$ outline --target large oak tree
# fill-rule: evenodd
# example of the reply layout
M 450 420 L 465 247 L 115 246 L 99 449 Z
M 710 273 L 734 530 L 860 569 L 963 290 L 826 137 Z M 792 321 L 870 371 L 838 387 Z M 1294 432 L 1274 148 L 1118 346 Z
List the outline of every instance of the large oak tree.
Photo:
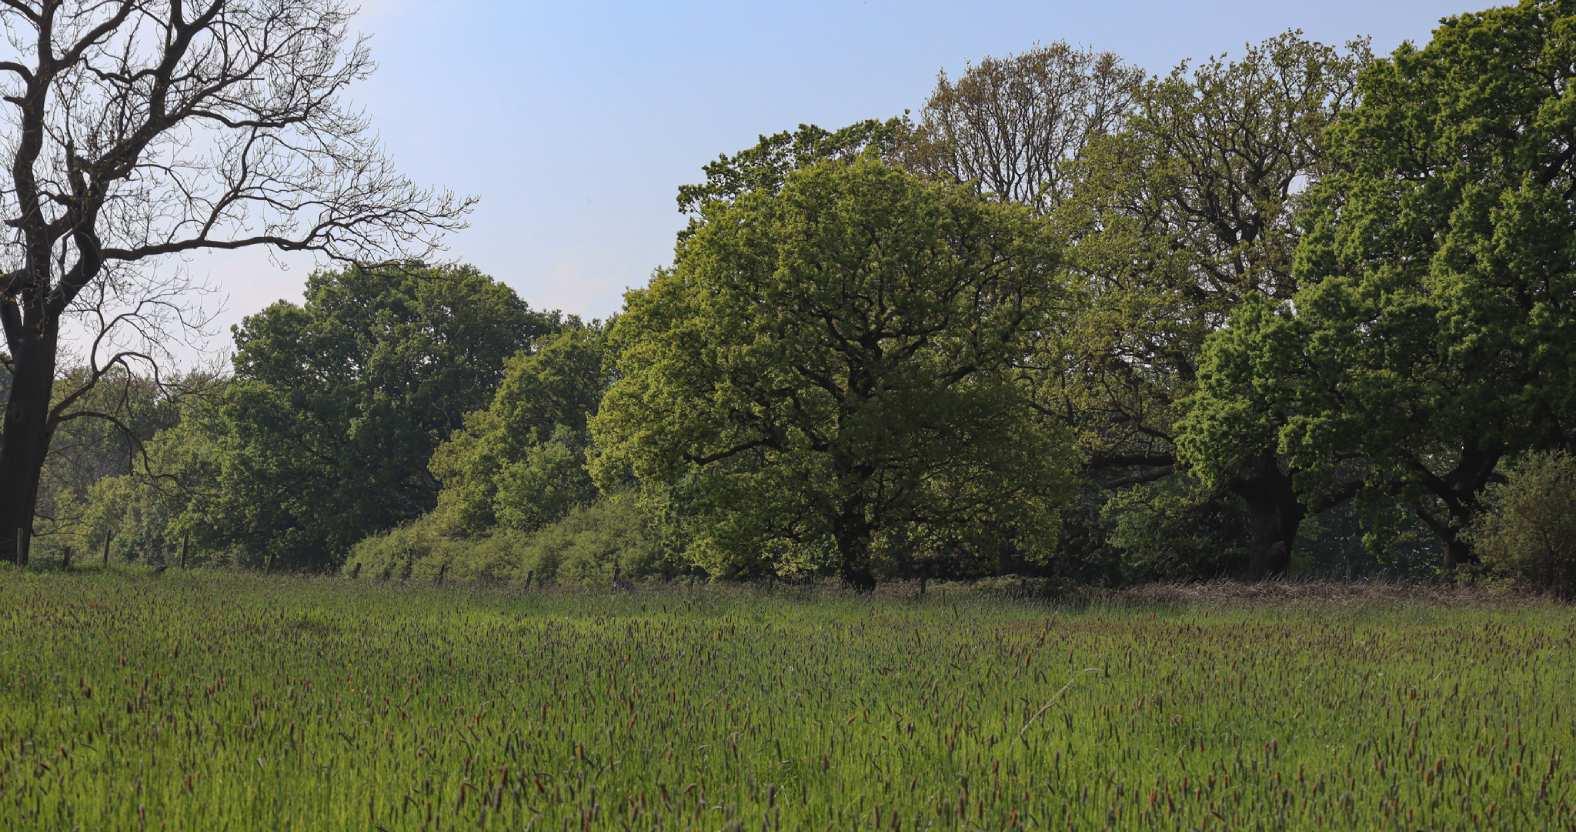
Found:
M 1195 386 L 1203 343 L 1239 305 L 1257 298 L 1288 298 L 1296 288 L 1291 259 L 1301 234 L 1294 220 L 1308 187 L 1328 172 L 1324 136 L 1337 115 L 1354 104 L 1357 71 L 1368 58 L 1365 43 L 1343 50 L 1309 41 L 1293 31 L 1251 46 L 1234 59 L 1215 58 L 1145 82 L 1136 93 L 1122 131 L 1093 141 L 1080 157 L 1078 186 L 1051 217 L 1071 240 L 1078 313 L 1053 332 L 1039 353 L 1043 404 L 1071 420 L 1095 470 L 1106 482 L 1130 486 L 1177 475 L 1178 421 Z M 1234 498 L 1245 508 L 1250 534 L 1247 572 L 1260 576 L 1285 570 L 1305 507 L 1272 443 L 1247 446 L 1217 478 L 1222 488 L 1204 499 Z
M 604 484 L 631 473 L 671 511 L 694 522 L 691 556 L 717 573 L 825 566 L 866 590 L 875 582 L 875 560 L 885 548 L 960 551 L 1006 539 L 1039 553 L 1055 545 L 1054 512 L 1065 491 L 1071 452 L 1052 423 L 1029 409 L 1011 368 L 1059 297 L 1060 246 L 1021 206 L 992 204 L 962 186 L 935 185 L 866 157 L 853 162 L 822 162 L 788 174 L 781 189 L 754 189 L 730 201 L 710 200 L 679 248 L 675 265 L 630 297 L 613 330 L 619 374 L 593 422 L 596 473 Z
M 1506 457 L 1528 449 L 1568 447 L 1576 440 L 1576 169 L 1576 1 L 1526 0 L 1518 5 L 1447 19 L 1424 48 L 1406 45 L 1362 74 L 1360 106 L 1341 118 L 1330 142 L 1334 170 L 1313 191 L 1296 269 L 1304 287 L 1293 296 L 1272 296 L 1243 308 L 1211 342 L 1186 434 L 1185 452 L 1199 470 L 1215 476 L 1239 463 L 1245 447 L 1276 445 L 1308 488 L 1340 488 L 1345 480 L 1410 508 L 1441 540 L 1446 567 L 1474 559 L 1464 532 L 1480 509 L 1480 497 Z

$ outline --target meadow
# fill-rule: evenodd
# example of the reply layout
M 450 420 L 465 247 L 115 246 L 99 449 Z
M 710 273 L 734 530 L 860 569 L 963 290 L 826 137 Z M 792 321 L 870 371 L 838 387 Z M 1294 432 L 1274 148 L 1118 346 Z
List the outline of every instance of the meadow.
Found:
M 1170 599 L 1059 605 L 936 593 L 920 599 L 819 596 L 712 588 L 527 593 L 173 570 L 163 575 L 6 573 L 0 584 L 0 829 L 599 829 L 1576 828 L 1576 608 L 1528 600 L 1422 601 L 1357 597 L 1260 602 Z

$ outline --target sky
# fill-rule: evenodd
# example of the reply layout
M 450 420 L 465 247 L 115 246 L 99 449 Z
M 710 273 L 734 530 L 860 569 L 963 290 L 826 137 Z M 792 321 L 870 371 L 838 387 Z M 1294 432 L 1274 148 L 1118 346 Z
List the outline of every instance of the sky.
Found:
M 673 235 L 683 223 L 674 203 L 677 186 L 698 180 L 704 162 L 754 144 L 758 136 L 812 122 L 827 127 L 919 109 L 942 69 L 955 76 L 971 61 L 1059 40 L 1113 52 L 1150 71 L 1162 72 L 1184 59 L 1239 52 L 1242 45 L 1296 27 L 1315 39 L 1336 44 L 1366 34 L 1381 55 L 1405 39 L 1422 43 L 1442 16 L 1487 6 L 1491 0 L 1321 0 L 1315 3 L 1262 0 L 944 0 L 880 0 L 775 2 L 629 2 L 502 0 L 364 0 L 356 28 L 369 37 L 379 70 L 350 94 L 368 112 L 399 169 L 416 181 L 480 198 L 469 228 L 448 238 L 444 259 L 467 262 L 511 286 L 535 308 L 559 308 L 588 318 L 617 311 L 626 288 L 643 286 L 654 269 L 671 262 Z M 265 253 L 249 252 L 196 256 L 185 267 L 219 289 L 205 304 L 215 316 L 206 359 L 228 349 L 230 325 L 278 299 L 299 300 L 312 260 L 297 258 L 274 264 Z

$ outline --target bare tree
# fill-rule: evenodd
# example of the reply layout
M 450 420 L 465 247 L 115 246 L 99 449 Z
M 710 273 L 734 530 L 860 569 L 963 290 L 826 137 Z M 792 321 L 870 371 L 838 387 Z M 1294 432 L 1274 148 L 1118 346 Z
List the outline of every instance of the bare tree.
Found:
M 921 114 L 912 164 L 926 173 L 971 183 L 986 194 L 1046 213 L 1072 190 L 1066 167 L 1093 137 L 1114 132 L 1121 127 L 1144 73 L 1124 63 L 1114 54 L 1082 49 L 1059 42 L 1002 58 L 989 57 L 971 66 L 954 82 L 943 72 Z
M 361 114 L 344 101 L 346 89 L 374 68 L 365 42 L 348 32 L 352 9 L 341 0 L 0 0 L 0 20 L 9 46 L 0 52 L 0 87 L 10 128 L 0 138 L 9 181 L 0 184 L 0 205 L 10 232 L 0 244 L 0 317 L 13 370 L 0 445 L 0 558 L 25 561 L 41 468 L 53 433 L 66 411 L 52 406 L 63 319 L 103 304 L 79 302 L 90 286 L 129 298 L 142 280 L 160 297 L 164 284 L 153 277 L 163 259 L 199 251 L 264 247 L 359 262 L 400 260 L 432 254 L 443 232 L 459 227 L 472 201 L 417 186 L 394 170 Z M 121 366 L 153 356 L 134 349 L 94 356 L 92 367 Z

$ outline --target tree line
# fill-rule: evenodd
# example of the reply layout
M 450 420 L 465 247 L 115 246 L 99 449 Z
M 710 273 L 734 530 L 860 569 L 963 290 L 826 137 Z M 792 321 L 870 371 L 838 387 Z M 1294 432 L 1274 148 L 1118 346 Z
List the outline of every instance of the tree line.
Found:
M 598 581 L 691 574 L 741 579 L 834 575 L 862 590 L 882 579 L 1022 575 L 1097 582 L 1287 574 L 1413 576 L 1522 563 L 1546 586 L 1571 582 L 1568 526 L 1576 375 L 1576 1 L 1529 0 L 1443 20 L 1428 43 L 1376 57 L 1362 40 L 1334 47 L 1291 33 L 1153 76 L 1112 55 L 1059 43 L 969 65 L 957 78 L 943 74 L 918 112 L 830 129 L 806 125 L 717 158 L 677 198 L 687 222 L 666 265 L 607 322 L 533 309 L 502 284 L 472 268 L 364 258 L 311 275 L 303 303 L 277 303 L 240 324 L 230 371 L 151 380 L 128 366 L 80 368 L 97 383 L 69 407 L 110 417 L 60 420 L 40 471 L 35 527 L 47 548 L 155 560 L 182 558 L 373 576 Z

